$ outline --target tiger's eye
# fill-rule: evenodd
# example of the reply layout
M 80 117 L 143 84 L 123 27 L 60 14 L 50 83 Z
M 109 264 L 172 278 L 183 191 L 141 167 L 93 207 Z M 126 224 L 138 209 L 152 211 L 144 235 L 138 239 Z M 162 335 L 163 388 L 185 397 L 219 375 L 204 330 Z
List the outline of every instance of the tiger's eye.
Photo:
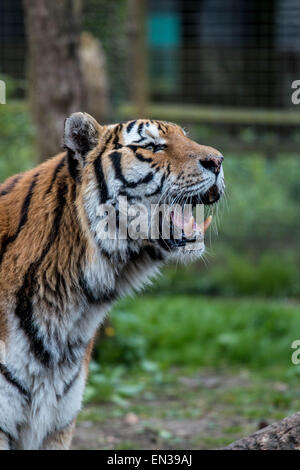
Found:
M 152 150 L 152 152 L 155 148 L 153 143 L 151 143 L 147 145 L 146 144 L 145 149 L 150 150 Z

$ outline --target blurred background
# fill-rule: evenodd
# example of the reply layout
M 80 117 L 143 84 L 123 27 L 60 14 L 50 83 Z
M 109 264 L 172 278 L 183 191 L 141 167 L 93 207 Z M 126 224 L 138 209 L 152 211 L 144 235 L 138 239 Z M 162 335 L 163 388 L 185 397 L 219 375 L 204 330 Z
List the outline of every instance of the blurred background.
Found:
M 207 253 L 204 260 L 189 267 L 169 266 L 143 295 L 120 301 L 99 334 L 85 397 L 85 407 L 80 417 L 73 444 L 74 448 L 139 449 L 217 448 L 300 409 L 300 367 L 291 362 L 292 342 L 300 338 L 300 214 L 299 105 L 292 104 L 293 80 L 300 80 L 300 5 L 295 0 L 102 0 L 0 0 L 0 79 L 6 82 L 6 104 L 0 104 L 0 181 L 13 174 L 30 168 L 60 150 L 64 118 L 73 111 L 87 111 L 103 123 L 143 117 L 174 121 L 188 128 L 192 138 L 203 144 L 215 147 L 225 155 L 224 167 L 228 194 L 214 211 L 214 223 L 207 238 Z

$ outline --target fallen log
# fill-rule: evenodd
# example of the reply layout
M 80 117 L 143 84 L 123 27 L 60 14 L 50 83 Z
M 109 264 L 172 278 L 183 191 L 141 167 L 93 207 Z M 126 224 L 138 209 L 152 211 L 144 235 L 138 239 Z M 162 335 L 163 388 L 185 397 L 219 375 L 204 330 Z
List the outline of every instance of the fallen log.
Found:
M 278 422 L 276 422 L 248 436 L 238 440 L 223 448 L 225 450 L 300 450 L 300 411 Z

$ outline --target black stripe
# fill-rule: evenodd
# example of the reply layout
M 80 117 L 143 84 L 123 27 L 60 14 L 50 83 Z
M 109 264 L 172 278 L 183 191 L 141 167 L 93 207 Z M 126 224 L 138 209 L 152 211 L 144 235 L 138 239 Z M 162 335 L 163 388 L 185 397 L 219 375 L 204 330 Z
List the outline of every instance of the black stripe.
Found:
M 145 162 L 152 163 L 153 161 L 153 159 L 151 158 L 147 158 L 140 154 L 141 153 L 136 152 L 135 155 L 137 159 L 143 162 Z
M 113 147 L 116 149 L 118 149 L 122 147 L 122 146 L 119 141 L 119 135 L 122 129 L 123 125 L 121 122 L 120 124 L 118 124 L 114 131 L 114 135 L 115 135 L 113 142 Z
M 138 127 L 137 132 L 140 136 L 141 138 L 142 136 L 142 134 L 141 134 L 143 130 L 144 126 L 144 124 L 145 123 L 141 122 Z
M 0 190 L 0 197 L 6 195 L 11 192 L 18 182 L 21 179 L 22 175 L 16 175 L 12 180 L 1 192 Z
M 137 132 L 140 137 L 141 138 L 133 142 L 138 143 L 139 143 L 145 140 L 147 138 L 143 136 L 142 133 L 144 127 L 144 123 L 142 122 L 141 122 L 138 127 Z
M 80 364 L 80 366 L 75 374 L 72 378 L 69 383 L 66 383 L 63 391 L 63 395 L 61 396 L 65 396 L 70 390 L 75 383 L 81 372 L 82 368 L 82 364 Z
M 116 151 L 109 154 L 110 157 L 114 166 L 116 178 L 120 180 L 124 185 L 125 186 L 129 188 L 135 188 L 141 184 L 145 184 L 150 182 L 153 178 L 153 174 L 154 173 L 150 172 L 143 178 L 142 178 L 136 182 L 131 182 L 127 181 L 122 172 L 121 167 L 121 153 Z
M 155 261 L 163 261 L 164 259 L 164 257 L 162 253 L 158 250 L 153 247 L 149 246 L 148 246 L 144 248 L 146 253 L 147 253 L 150 258 Z
M 145 255 L 150 257 L 152 261 L 160 262 L 164 260 L 164 257 L 160 249 L 150 245 L 147 245 L 137 252 L 132 250 L 129 245 L 127 252 L 122 256 L 117 252 L 110 253 L 101 247 L 101 252 L 108 260 L 112 261 L 112 259 L 119 263 L 124 265 L 125 268 L 128 263 L 135 263 L 143 260 L 143 258 Z
M 160 237 L 160 238 L 157 239 L 157 241 L 162 249 L 169 252 L 174 249 L 177 248 L 179 247 L 177 246 L 185 246 L 185 244 L 179 245 L 175 244 L 173 241 L 164 239 Z
M 73 203 L 76 199 L 77 191 L 77 187 L 75 183 L 73 183 L 71 187 L 70 198 Z
M 114 290 L 110 290 L 105 292 L 97 293 L 90 289 L 85 280 L 82 272 L 79 277 L 79 284 L 83 294 L 87 302 L 92 305 L 98 305 L 109 302 L 112 302 L 117 299 L 117 292 Z
M 0 372 L 9 383 L 19 390 L 20 393 L 25 396 L 28 401 L 30 401 L 30 394 L 28 390 L 19 382 L 11 371 L 2 363 L 0 363 Z
M 101 204 L 104 204 L 107 200 L 109 196 L 108 189 L 105 178 L 103 170 L 102 162 L 102 158 L 101 158 L 104 151 L 104 149 L 97 157 L 93 164 L 94 166 L 94 170 L 96 178 L 98 183 L 99 199 Z
M 66 345 L 60 356 L 60 360 L 58 364 L 59 366 L 64 365 L 72 366 L 78 363 L 78 356 L 79 358 L 78 350 L 81 351 L 87 347 L 88 343 L 84 342 L 82 339 L 78 338 L 77 340 L 73 341 L 68 340 Z M 80 356 L 81 358 L 81 353 Z
M 8 439 L 9 443 L 9 447 L 10 449 L 12 448 L 12 444 L 14 440 L 13 436 L 8 432 L 6 431 L 1 427 L 0 428 L 0 432 L 4 434 Z
M 142 137 L 139 139 L 132 142 L 136 143 L 140 143 L 144 141 L 145 139 L 146 141 L 146 137 Z
M 153 247 L 153 246 L 148 245 L 148 246 L 143 247 L 140 252 L 138 252 L 130 251 L 129 260 L 129 262 L 133 262 L 134 263 L 140 261 L 142 261 L 142 259 L 145 255 L 150 257 L 152 261 L 161 261 L 165 260 L 161 252 Z
M 58 173 L 63 167 L 65 163 L 65 157 L 62 158 L 62 159 L 56 167 L 53 174 L 52 179 L 47 191 L 46 190 L 46 194 L 48 194 L 50 193 L 52 189 Z
M 75 182 L 80 182 L 81 178 L 80 171 L 80 167 L 78 159 L 75 156 L 75 152 L 74 152 L 70 149 L 68 149 L 67 154 L 68 171 Z
M 138 195 L 132 195 L 128 194 L 125 190 L 120 190 L 118 194 L 120 195 L 118 196 L 123 196 L 127 197 L 128 201 L 141 201 L 142 199 L 142 197 Z
M 30 185 L 29 189 L 22 206 L 20 219 L 18 227 L 14 235 L 5 237 L 2 242 L 2 244 L 0 254 L 0 265 L 1 263 L 4 255 L 7 249 L 8 245 L 14 242 L 17 238 L 26 223 L 28 218 L 28 214 L 31 201 L 33 195 L 33 191 L 36 184 L 39 173 L 35 174 L 33 179 Z
M 159 165 L 159 162 L 155 162 L 157 163 L 152 163 L 150 166 L 150 168 L 155 169 L 159 171 L 161 169 Z
M 136 120 L 134 120 L 130 122 L 127 127 L 126 130 L 127 133 L 130 133 L 132 129 L 136 123 Z
M 162 125 L 161 126 L 163 130 L 164 135 L 165 134 L 167 134 L 168 128 L 167 124 L 164 122 L 160 124 Z
M 162 127 L 161 123 L 159 121 L 155 121 L 156 124 L 159 130 L 164 134 L 165 134 L 165 132 Z
M 24 277 L 23 284 L 16 295 L 17 302 L 15 312 L 16 316 L 19 318 L 21 327 L 29 339 L 32 351 L 40 362 L 46 366 L 49 366 L 51 362 L 51 354 L 45 345 L 38 328 L 34 322 L 32 299 L 36 285 L 36 274 L 39 268 L 55 241 L 58 235 L 61 221 L 66 201 L 66 195 L 68 187 L 64 177 L 58 186 L 57 195 L 57 204 L 54 217 L 53 225 L 47 242 L 39 258 L 30 265 Z
M 126 147 L 131 149 L 135 154 L 137 151 L 140 147 L 137 145 L 130 144 L 126 146 Z
M 114 134 L 112 133 L 111 133 L 103 145 L 102 149 L 93 163 L 95 175 L 98 183 L 99 199 L 101 204 L 105 203 L 107 200 L 109 196 L 108 188 L 106 182 L 103 170 L 102 161 L 102 156 L 111 140 L 112 140 Z
M 100 245 L 101 252 L 110 263 L 117 263 L 121 265 L 124 265 L 128 256 L 128 253 L 126 252 L 121 254 L 120 252 L 116 251 L 109 252 L 104 248 L 101 246 Z
M 146 197 L 150 197 L 158 194 L 162 192 L 164 182 L 166 178 L 166 174 L 163 174 L 162 178 L 161 179 L 160 183 L 156 190 L 151 193 L 146 195 Z

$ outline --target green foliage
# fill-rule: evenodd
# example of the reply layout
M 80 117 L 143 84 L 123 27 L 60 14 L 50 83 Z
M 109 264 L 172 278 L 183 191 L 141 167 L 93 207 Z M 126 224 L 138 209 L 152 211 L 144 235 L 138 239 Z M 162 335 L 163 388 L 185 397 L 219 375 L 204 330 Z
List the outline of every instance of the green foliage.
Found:
M 221 269 L 215 273 L 215 279 L 219 286 L 219 291 L 227 295 L 244 295 L 267 296 L 281 297 L 287 295 L 299 295 L 300 292 L 299 277 L 296 270 L 296 265 L 291 259 L 285 258 L 281 258 L 281 263 L 270 253 L 264 255 L 255 262 L 251 262 L 247 258 L 231 253 L 226 268 Z
M 26 80 L 18 79 L 12 77 L 8 75 L 1 73 L 0 75 L 0 79 L 5 82 L 6 92 L 6 101 L 13 99 L 23 97 L 27 89 L 27 82 Z
M 32 168 L 35 164 L 34 131 L 33 125 L 30 121 L 28 113 L 28 107 L 26 103 L 18 101 L 3 105 L 0 105 L 0 182 L 4 181 L 7 177 L 26 170 Z
M 161 278 L 152 287 L 148 292 L 153 295 L 163 292 L 170 294 L 184 294 L 199 295 L 199 294 L 230 297 L 235 296 L 284 297 L 300 295 L 300 277 L 298 269 L 298 263 L 291 253 L 280 254 L 280 263 L 270 250 L 256 257 L 254 252 L 245 254 L 236 252 L 225 245 L 220 244 L 217 248 L 213 259 L 208 261 L 204 266 L 200 264 L 187 268 L 169 267 L 164 270 Z
M 132 334 L 128 335 L 116 335 L 104 337 L 101 342 L 101 346 L 97 351 L 97 360 L 103 364 L 108 362 L 117 364 L 121 363 L 127 366 L 131 366 L 142 361 L 146 355 L 146 340 L 138 331 L 139 320 L 135 314 L 126 312 L 124 315 L 126 316 L 125 322 L 130 326 Z M 121 317 L 124 312 L 120 312 Z M 136 334 L 133 334 L 135 330 Z
M 112 315 L 116 335 L 125 338 L 135 337 L 139 335 L 143 337 L 143 356 L 135 357 L 134 366 L 140 364 L 145 358 L 168 367 L 175 365 L 203 365 L 217 367 L 226 364 L 246 365 L 250 367 L 280 367 L 288 370 L 291 365 L 291 344 L 300 329 L 299 307 L 287 302 L 270 302 L 251 299 L 238 300 L 206 298 L 174 295 L 157 297 L 141 296 L 135 299 L 127 299 L 119 303 Z M 123 347 L 117 352 L 119 342 L 113 339 L 112 346 L 103 354 L 106 344 L 101 341 L 96 351 L 104 357 L 107 364 L 110 360 L 114 363 L 117 356 L 122 360 Z M 110 358 L 108 352 L 114 350 Z
M 147 387 L 163 383 L 163 378 L 160 365 L 143 358 L 141 358 L 132 365 L 130 376 L 128 373 L 128 363 L 122 364 L 121 355 L 117 365 L 114 354 L 110 359 L 109 354 L 110 348 L 106 353 L 106 362 L 103 367 L 95 360 L 90 363 L 90 370 L 89 381 L 85 391 L 85 400 L 88 402 L 107 401 L 111 401 L 123 408 L 128 405 L 128 400 L 141 394 Z M 107 348 L 107 343 L 100 346 L 96 350 Z M 145 391 L 146 395 L 149 399 L 149 392 Z
M 292 342 L 299 337 L 300 326 L 299 305 L 287 302 L 247 299 L 219 299 L 182 295 L 154 296 L 145 295 L 132 299 L 125 299 L 116 306 L 112 314 L 112 326 L 116 334 L 100 341 L 96 345 L 94 357 L 97 362 L 103 364 L 103 368 L 92 362 L 90 379 L 86 394 L 86 401 L 112 401 L 122 407 L 127 406 L 127 399 L 143 394 L 150 397 L 153 387 L 163 387 L 176 381 L 176 370 L 192 375 L 197 368 L 204 367 L 217 370 L 238 369 L 248 370 L 257 375 L 258 381 L 252 392 L 244 389 L 231 390 L 229 395 L 223 397 L 224 402 L 230 402 L 231 397 L 237 407 L 237 400 L 252 400 L 243 405 L 245 413 L 247 409 L 252 416 L 256 409 L 257 413 L 263 415 L 263 410 L 257 411 L 259 381 L 270 378 L 292 384 L 300 378 L 300 367 L 291 363 L 291 356 L 294 351 L 291 347 Z M 282 405 L 282 400 L 286 400 L 288 406 L 292 399 L 289 395 L 274 391 L 269 398 L 265 397 L 264 407 Z M 144 347 L 136 349 L 136 340 L 139 336 Z M 124 350 L 125 338 L 128 351 Z
M 111 370 L 101 368 L 95 361 L 90 364 L 90 379 L 85 391 L 85 400 L 91 402 L 94 400 L 99 400 L 100 397 L 102 401 L 112 401 L 120 405 L 126 405 L 126 399 L 135 396 L 142 391 L 144 384 L 129 384 L 124 381 L 124 377 L 126 373 L 126 369 L 123 366 L 115 367 Z
M 275 252 L 282 251 L 287 247 L 299 248 L 300 222 L 298 215 L 298 210 L 300 199 L 299 185 L 300 171 L 299 156 L 295 155 L 282 155 L 273 160 L 262 158 L 264 155 L 246 155 L 239 157 L 234 155 L 226 159 L 225 169 L 228 191 L 228 209 L 222 218 L 220 225 L 220 232 L 227 242 L 230 236 L 230 246 L 239 249 L 247 247 L 247 251 L 255 249 L 258 253 L 266 250 L 271 250 Z

